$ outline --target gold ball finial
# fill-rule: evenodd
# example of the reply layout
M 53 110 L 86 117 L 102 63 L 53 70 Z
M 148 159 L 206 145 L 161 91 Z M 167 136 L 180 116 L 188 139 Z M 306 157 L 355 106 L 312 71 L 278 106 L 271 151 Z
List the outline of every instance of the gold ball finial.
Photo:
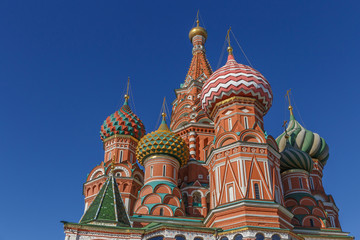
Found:
M 230 45 L 227 49 L 227 50 L 229 54 L 229 55 L 233 55 L 233 49 Z
M 166 113 L 163 112 L 162 115 L 163 119 L 164 118 L 166 117 Z
M 199 21 L 198 19 L 196 20 L 197 26 L 191 29 L 189 33 L 189 38 L 192 43 L 192 38 L 195 36 L 200 35 L 204 37 L 205 39 L 204 43 L 205 42 L 207 38 L 207 32 L 204 27 L 199 26 Z

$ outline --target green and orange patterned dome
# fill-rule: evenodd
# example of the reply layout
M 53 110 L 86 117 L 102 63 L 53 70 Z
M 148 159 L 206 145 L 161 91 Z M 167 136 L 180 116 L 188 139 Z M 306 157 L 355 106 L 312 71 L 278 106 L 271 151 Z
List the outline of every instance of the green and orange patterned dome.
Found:
M 119 110 L 107 117 L 102 126 L 101 125 L 100 136 L 103 141 L 112 136 L 116 134 L 125 135 L 129 135 L 139 140 L 139 139 L 145 135 L 145 128 L 141 120 L 133 113 L 128 104 L 128 95 L 125 95 L 125 101 L 123 105 Z
M 189 150 L 187 145 L 181 137 L 174 133 L 170 131 L 165 121 L 165 114 L 163 114 L 163 119 L 159 129 L 155 131 L 148 134 L 141 139 L 137 147 L 136 154 L 139 163 L 143 166 L 144 160 L 152 155 L 161 154 L 169 155 L 175 158 L 179 161 L 180 165 L 181 166 L 185 165 L 189 158 Z
M 313 162 L 309 154 L 294 147 L 290 144 L 288 140 L 289 136 L 287 134 L 286 136 L 286 145 L 283 151 L 281 152 L 280 165 L 281 172 L 282 172 L 293 169 L 299 169 L 304 170 L 308 172 L 311 172 L 313 168 Z

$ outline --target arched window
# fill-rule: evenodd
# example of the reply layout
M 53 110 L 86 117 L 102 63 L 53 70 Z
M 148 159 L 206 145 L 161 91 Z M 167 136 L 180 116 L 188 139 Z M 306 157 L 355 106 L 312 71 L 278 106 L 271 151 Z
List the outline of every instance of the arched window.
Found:
M 281 240 L 280 236 L 277 234 L 273 234 L 275 235 L 272 235 L 271 239 L 274 240 Z
M 173 177 L 176 178 L 176 168 L 174 168 L 173 171 Z
M 245 129 L 246 129 L 250 128 L 248 126 L 248 117 L 244 117 L 244 125 Z
M 163 216 L 164 211 L 163 208 L 160 208 L 160 212 L 159 215 L 162 216 Z
M 130 161 L 132 164 L 133 160 L 133 153 L 130 153 Z
M 203 238 L 201 237 L 195 237 L 194 240 L 203 240 Z
M 197 207 L 201 207 L 201 196 L 200 192 L 195 192 L 193 195 L 193 206 Z
M 166 176 L 166 165 L 163 165 L 163 176 Z
M 232 239 L 235 240 L 242 240 L 243 238 L 244 237 L 240 234 L 236 234 L 238 235 L 234 235 L 236 236 Z
M 303 179 L 299 178 L 299 183 L 301 190 L 303 187 L 303 185 L 302 180 Z
M 121 163 L 123 159 L 123 152 L 124 151 L 120 150 L 119 155 L 119 163 Z
M 150 169 L 150 177 L 153 177 L 153 166 L 151 166 Z
M 108 155 L 108 160 L 111 160 L 111 152 L 109 152 Z
M 228 197 L 229 202 L 236 200 L 235 199 L 234 195 L 234 191 L 233 186 L 229 186 L 228 189 L 228 193 L 229 199 Z
M 162 240 L 165 238 L 162 236 L 157 236 L 153 237 L 148 239 L 149 240 Z
M 310 226 L 313 227 L 314 227 L 314 223 L 313 219 L 310 219 Z
M 254 185 L 255 197 L 256 199 L 260 199 L 260 194 L 259 187 L 258 183 L 255 183 Z
M 264 240 L 264 235 L 260 233 L 257 233 L 255 237 L 256 237 L 256 240 Z
M 186 240 L 186 238 L 185 237 L 181 235 L 177 235 L 176 237 L 175 235 L 175 240 Z
M 332 216 L 328 217 L 330 218 L 331 227 L 336 227 L 334 217 Z
M 221 237 L 220 240 L 230 240 L 228 238 L 224 236 L 225 237 Z
M 230 118 L 228 118 L 228 130 L 231 131 L 232 129 L 232 119 Z

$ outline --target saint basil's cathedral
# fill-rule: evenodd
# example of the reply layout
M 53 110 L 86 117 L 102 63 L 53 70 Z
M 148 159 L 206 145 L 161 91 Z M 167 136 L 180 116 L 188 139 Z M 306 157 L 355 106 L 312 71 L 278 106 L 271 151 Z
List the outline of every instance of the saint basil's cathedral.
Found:
M 206 30 L 198 24 L 189 32 L 193 57 L 184 82 L 175 92 L 177 97 L 172 103 L 171 122 L 166 124 L 164 112 L 162 122 L 157 130 L 147 134 L 141 120 L 131 110 L 127 93 L 123 106 L 105 119 L 101 127 L 100 134 L 104 149 L 104 160 L 91 170 L 83 186 L 83 193 L 85 197 L 85 212 L 78 223 L 64 222 L 65 240 L 115 240 L 126 239 L 165 240 L 247 240 L 354 239 L 342 230 L 339 220 L 339 211 L 332 196 L 326 193 L 322 183 L 323 171 L 329 157 L 329 148 L 324 138 L 312 131 L 304 128 L 295 118 L 289 101 L 290 116 L 284 132 L 276 139 L 265 132 L 263 117 L 271 108 L 273 95 L 270 84 L 260 72 L 251 67 L 238 63 L 229 42 L 227 63 L 213 73 L 205 54 Z

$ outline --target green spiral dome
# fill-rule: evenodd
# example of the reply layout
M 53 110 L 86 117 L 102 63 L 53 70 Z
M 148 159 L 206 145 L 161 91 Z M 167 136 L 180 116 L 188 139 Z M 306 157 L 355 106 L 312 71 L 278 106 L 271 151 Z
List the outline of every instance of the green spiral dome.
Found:
M 289 141 L 292 146 L 301 150 L 309 154 L 313 158 L 317 159 L 321 162 L 324 167 L 329 157 L 329 148 L 323 137 L 318 136 L 320 135 L 306 129 L 294 118 L 293 114 L 290 115 L 290 121 L 286 130 L 289 136 Z M 275 139 L 279 147 L 279 151 L 281 152 L 285 149 L 287 142 L 285 137 L 286 133 L 285 132 Z
M 283 172 L 292 169 L 300 169 L 309 172 L 313 169 L 313 162 L 311 158 L 308 153 L 305 152 L 293 147 L 289 142 L 287 142 L 285 148 L 280 154 L 281 154 L 280 163 L 280 168 L 281 172 Z

